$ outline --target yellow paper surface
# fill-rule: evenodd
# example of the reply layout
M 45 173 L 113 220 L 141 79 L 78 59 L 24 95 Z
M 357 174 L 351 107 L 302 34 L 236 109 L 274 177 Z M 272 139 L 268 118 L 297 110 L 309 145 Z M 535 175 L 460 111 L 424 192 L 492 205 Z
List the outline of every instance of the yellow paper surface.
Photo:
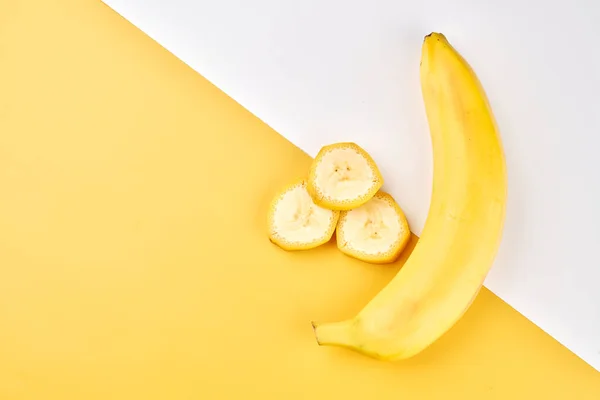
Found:
M 400 266 L 374 266 L 350 259 L 330 245 L 311 251 L 288 254 L 269 242 L 264 231 L 269 199 L 280 186 L 306 173 L 310 158 L 99 1 L 0 1 L 0 400 L 186 399 L 596 399 L 600 398 L 600 375 L 485 289 L 462 320 L 438 342 L 415 358 L 399 363 L 383 363 L 343 349 L 317 347 L 309 321 L 343 319 L 355 313 L 390 280 Z

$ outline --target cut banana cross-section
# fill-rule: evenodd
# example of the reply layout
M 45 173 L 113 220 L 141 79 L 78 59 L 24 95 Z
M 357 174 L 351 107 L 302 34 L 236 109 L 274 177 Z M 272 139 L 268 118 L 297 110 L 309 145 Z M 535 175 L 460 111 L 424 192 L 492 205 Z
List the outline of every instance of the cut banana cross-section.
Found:
M 338 248 L 344 253 L 355 258 L 372 263 L 390 263 L 397 259 L 408 242 L 410 237 L 410 230 L 405 216 L 401 209 L 391 195 L 380 191 L 373 198 L 363 205 L 353 210 L 341 212 L 336 235 Z
M 316 204 L 332 210 L 349 210 L 357 207 L 367 202 L 383 185 L 383 178 L 375 162 L 367 152 L 355 143 L 338 143 L 323 147 L 313 161 L 308 180 L 308 190 Z
M 329 241 L 334 233 L 339 217 L 339 212 L 323 208 L 315 204 L 308 192 L 306 180 L 301 180 L 286 187 L 278 193 L 272 201 L 268 216 L 269 239 L 280 247 L 286 250 L 301 250 L 314 248 Z

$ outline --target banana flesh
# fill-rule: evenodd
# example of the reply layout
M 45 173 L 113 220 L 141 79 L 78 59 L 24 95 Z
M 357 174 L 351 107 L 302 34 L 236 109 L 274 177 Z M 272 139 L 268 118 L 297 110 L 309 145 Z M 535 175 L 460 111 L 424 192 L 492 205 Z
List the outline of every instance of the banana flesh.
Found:
M 272 202 L 268 216 L 269 240 L 286 250 L 298 250 L 314 248 L 330 240 L 335 230 L 339 217 L 339 212 L 326 209 L 315 204 L 307 190 L 307 184 L 305 180 L 301 180 L 286 187 L 277 194 Z
M 432 198 L 428 215 L 421 237 L 405 264 L 395 277 L 353 318 L 339 322 L 313 323 L 317 342 L 322 345 L 342 346 L 379 359 L 396 360 L 414 356 L 429 346 L 453 326 L 462 316 L 476 297 L 494 261 L 502 237 L 507 191 L 507 181 L 503 149 L 493 115 L 481 85 L 471 67 L 442 34 L 432 33 L 424 38 L 420 68 L 422 92 L 432 140 L 434 166 Z
M 405 215 L 389 193 L 379 191 L 373 198 L 363 205 L 353 210 L 341 212 L 336 232 L 337 246 L 345 254 L 371 263 L 388 263 L 396 260 L 408 242 L 410 235 L 410 230 Z
M 311 167 L 308 180 L 308 189 L 315 202 L 323 207 L 335 210 L 347 210 L 355 208 L 367 202 L 379 189 L 383 184 L 383 177 L 371 156 L 357 144 L 348 142 L 349 143 L 337 143 L 323 147 L 315 158 Z

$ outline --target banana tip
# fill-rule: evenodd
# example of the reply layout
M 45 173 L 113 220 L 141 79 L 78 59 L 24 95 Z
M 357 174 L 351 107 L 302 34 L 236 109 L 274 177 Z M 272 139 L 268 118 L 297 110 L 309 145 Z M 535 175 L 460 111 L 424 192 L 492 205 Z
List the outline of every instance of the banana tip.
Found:
M 313 333 L 317 342 L 317 344 L 321 345 L 321 344 L 318 337 L 317 332 L 317 328 L 318 324 L 315 321 L 311 321 L 311 325 L 313 330 Z
M 429 38 L 440 40 L 441 39 L 445 41 L 447 40 L 444 34 L 439 32 L 432 32 L 430 33 L 424 37 L 424 41 L 425 40 Z

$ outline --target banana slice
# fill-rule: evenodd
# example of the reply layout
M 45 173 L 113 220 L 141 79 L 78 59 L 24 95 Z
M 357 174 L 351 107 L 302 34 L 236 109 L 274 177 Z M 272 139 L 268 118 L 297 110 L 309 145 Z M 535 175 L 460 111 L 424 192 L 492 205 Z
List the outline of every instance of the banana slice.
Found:
M 380 190 L 373 198 L 363 205 L 353 210 L 341 211 L 336 233 L 338 249 L 346 255 L 371 263 L 391 263 L 397 259 L 410 239 L 410 231 L 407 220 L 403 212 L 392 196 Z
M 271 204 L 268 217 L 269 240 L 285 250 L 301 250 L 310 249 L 322 245 L 330 240 L 335 230 L 339 217 L 339 212 L 323 208 L 315 204 L 307 190 L 307 182 L 303 179 L 285 187 L 276 195 Z
M 312 163 L 308 180 L 308 190 L 316 204 L 332 210 L 349 210 L 360 206 L 370 200 L 383 184 L 383 177 L 371 156 L 357 144 L 349 142 L 326 145 L 319 152 Z

